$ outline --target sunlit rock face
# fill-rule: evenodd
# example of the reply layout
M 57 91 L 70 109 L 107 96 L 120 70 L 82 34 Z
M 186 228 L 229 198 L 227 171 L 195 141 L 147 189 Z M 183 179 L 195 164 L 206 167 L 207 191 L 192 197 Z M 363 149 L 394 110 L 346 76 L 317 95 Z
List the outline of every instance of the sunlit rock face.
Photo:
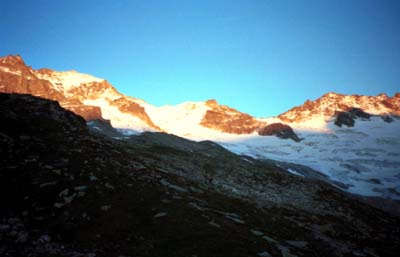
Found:
M 57 91 L 49 81 L 41 79 L 37 77 L 34 70 L 30 67 L 26 66 L 24 62 L 21 57 L 17 55 L 18 56 L 7 56 L 0 59 L 0 92 L 9 93 L 24 93 L 31 94 L 37 96 L 54 100 L 61 101 L 65 99 L 64 95 L 61 92 Z
M 126 96 L 120 93 L 106 80 L 72 70 L 61 72 L 45 68 L 36 70 L 26 65 L 21 57 L 12 55 L 0 58 L 0 92 L 13 93 L 26 93 L 57 101 L 64 107 L 82 116 L 87 120 L 103 119 L 110 120 L 114 127 L 138 132 L 149 131 L 162 131 L 194 139 L 209 139 L 242 135 L 257 134 L 260 130 L 273 123 L 282 123 L 294 128 L 305 127 L 320 131 L 327 131 L 326 125 L 329 120 L 352 109 L 356 108 L 373 115 L 385 115 L 387 121 L 391 121 L 390 115 L 400 115 L 400 93 L 390 97 L 385 94 L 374 96 L 344 95 L 333 93 L 328 93 L 314 101 L 306 101 L 303 105 L 295 107 L 272 120 L 256 118 L 224 105 L 218 104 L 216 100 L 210 100 L 203 102 L 187 102 L 179 105 L 155 107 L 140 99 Z M 343 119 L 346 114 L 342 114 L 338 119 Z
M 328 93 L 314 101 L 307 100 L 303 105 L 295 107 L 284 113 L 278 116 L 283 121 L 300 123 L 315 118 L 320 117 L 328 119 L 335 115 L 338 112 L 346 112 L 353 108 L 357 108 L 362 110 L 367 113 L 377 115 L 400 115 L 400 94 L 398 93 L 391 97 L 389 97 L 385 94 L 381 94 L 377 96 L 346 95 L 332 93 Z
M 355 119 L 359 118 L 369 120 L 371 116 L 370 114 L 366 113 L 362 110 L 357 108 L 352 108 L 345 112 L 336 112 L 335 117 L 336 115 L 335 124 L 336 125 L 340 127 L 343 125 L 345 125 L 349 127 L 353 127 L 355 122 Z
M 223 105 L 219 105 L 216 100 L 207 100 L 206 105 L 211 108 L 206 112 L 200 124 L 205 127 L 217 130 L 228 133 L 239 134 L 248 134 L 252 133 L 257 130 L 264 125 L 266 125 L 266 123 L 258 121 L 253 117 L 247 114 L 238 111 L 232 108 Z
M 9 93 L 31 94 L 35 96 L 39 96 L 44 98 L 58 101 L 62 107 L 72 111 L 86 119 L 87 121 L 101 119 L 113 119 L 117 115 L 114 124 L 117 128 L 119 124 L 118 117 L 126 115 L 131 116 L 140 123 L 142 129 L 161 130 L 151 120 L 145 111 L 143 107 L 136 103 L 134 98 L 127 97 L 121 94 L 110 84 L 105 80 L 87 74 L 83 74 L 75 71 L 70 71 L 60 72 L 45 68 L 35 70 L 25 64 L 22 58 L 18 55 L 14 56 L 10 55 L 5 57 L 0 58 L 0 92 Z M 104 109 L 110 106 L 117 108 L 114 115 L 104 117 Z M 94 104 L 85 104 L 92 100 Z M 130 128 L 136 129 L 135 123 Z
M 280 138 L 287 139 L 291 139 L 299 143 L 300 139 L 299 137 L 298 137 L 290 126 L 280 123 L 273 123 L 261 128 L 258 132 L 258 134 L 262 136 L 270 136 L 274 135 Z

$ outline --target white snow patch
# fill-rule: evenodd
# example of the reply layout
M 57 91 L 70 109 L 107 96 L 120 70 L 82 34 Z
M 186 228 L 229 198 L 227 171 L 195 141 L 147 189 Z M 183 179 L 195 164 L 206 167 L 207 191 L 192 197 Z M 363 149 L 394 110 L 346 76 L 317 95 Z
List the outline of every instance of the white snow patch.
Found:
M 1 71 L 17 75 L 21 75 L 21 71 L 13 71 L 11 70 L 7 67 L 0 66 L 0 71 Z
M 238 154 L 247 155 L 256 158 L 266 158 L 280 161 L 289 162 L 305 165 L 323 173 L 334 180 L 350 185 L 348 191 L 353 193 L 370 196 L 383 196 L 382 190 L 389 188 L 396 188 L 400 183 L 400 121 L 396 120 L 390 123 L 386 123 L 379 117 L 371 117 L 370 120 L 357 119 L 353 128 L 338 127 L 331 121 L 325 124 L 324 132 L 308 128 L 304 129 L 294 126 L 294 131 L 303 139 L 300 143 L 275 137 L 266 137 L 255 135 L 246 137 L 238 136 L 233 140 L 228 140 L 221 138 L 218 142 L 224 147 Z M 400 199 L 399 195 L 391 194 L 389 198 Z M 370 179 L 378 179 L 380 183 L 372 183 Z M 389 197 L 387 192 L 385 197 Z
M 226 141 L 233 140 L 241 136 L 222 132 L 204 127 L 200 123 L 209 108 L 204 102 L 187 102 L 173 106 L 170 105 L 158 107 L 143 102 L 139 103 L 144 107 L 146 112 L 155 124 L 167 132 L 179 136 L 189 139 L 198 141 L 205 140 L 221 140 Z
M 97 78 L 88 74 L 85 74 L 77 72 L 73 70 L 70 71 L 66 71 L 62 72 L 54 71 L 50 74 L 44 74 L 37 72 L 35 74 L 38 78 L 42 79 L 47 80 L 58 90 L 63 92 L 66 93 L 71 89 L 85 83 L 96 82 L 101 82 L 105 79 Z
M 86 105 L 97 106 L 101 108 L 102 118 L 110 120 L 111 124 L 114 128 L 120 129 L 125 135 L 139 133 L 145 131 L 152 131 L 149 127 L 145 122 L 138 118 L 130 114 L 122 112 L 115 106 L 110 105 L 108 101 L 104 99 L 98 99 L 94 100 L 85 100 L 84 103 Z
M 304 177 L 304 175 L 294 170 L 289 168 L 289 169 L 286 170 L 292 174 L 299 176 Z

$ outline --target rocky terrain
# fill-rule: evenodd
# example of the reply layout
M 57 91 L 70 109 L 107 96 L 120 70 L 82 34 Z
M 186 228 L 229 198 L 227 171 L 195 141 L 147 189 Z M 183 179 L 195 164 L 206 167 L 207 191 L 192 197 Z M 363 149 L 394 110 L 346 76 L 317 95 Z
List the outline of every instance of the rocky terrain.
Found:
M 268 136 L 275 135 L 280 138 L 284 139 L 288 139 L 289 138 L 299 143 L 300 139 L 299 137 L 298 137 L 290 126 L 280 123 L 272 123 L 258 130 L 258 134 L 262 136 Z
M 140 99 L 123 95 L 106 80 L 74 71 L 55 71 L 47 68 L 33 69 L 25 64 L 21 57 L 11 55 L 0 58 L 0 92 L 11 93 L 25 93 L 57 101 L 63 107 L 81 116 L 88 122 L 103 121 L 117 129 L 113 136 L 119 138 L 125 138 L 120 134 L 129 135 L 139 134 L 145 131 L 164 132 L 196 141 L 211 140 L 236 153 L 251 156 L 258 159 L 273 160 L 277 163 L 285 163 L 286 171 L 296 175 L 308 173 L 309 169 L 323 175 L 323 180 L 349 192 L 368 197 L 378 197 L 383 201 L 392 203 L 389 209 L 400 209 L 400 189 L 399 159 L 400 153 L 400 121 L 399 117 L 400 107 L 400 94 L 396 94 L 392 97 L 382 94 L 374 96 L 345 95 L 334 93 L 328 93 L 313 101 L 308 100 L 302 105 L 294 108 L 276 117 L 268 118 L 256 118 L 227 106 L 221 105 L 214 99 L 203 102 L 186 102 L 178 105 L 156 107 Z
M 136 119 L 142 122 L 150 129 L 160 130 L 151 120 L 148 116 L 143 107 L 131 99 L 122 95 L 110 84 L 105 80 L 94 77 L 86 74 L 82 74 L 75 71 L 58 72 L 45 68 L 35 70 L 25 64 L 22 58 L 18 55 L 15 56 L 12 55 L 0 58 L 0 92 L 9 93 L 23 93 L 30 94 L 59 102 L 61 106 L 85 118 L 87 121 L 105 118 L 101 106 L 107 105 L 111 108 L 115 108 L 118 113 L 132 115 Z M 94 104 L 84 104 L 89 101 L 94 101 Z M 103 100 L 100 103 L 95 101 L 99 99 Z
M 36 256 L 83 256 L 94 254 L 101 256 L 112 256 L 118 253 L 123 256 L 211 256 L 232 256 L 232 252 L 238 252 L 237 256 L 321 256 L 322 248 L 332 249 L 331 256 L 387 256 L 397 247 L 396 220 L 370 206 L 375 206 L 394 215 L 400 215 L 400 94 L 369 96 L 347 95 L 329 93 L 273 118 L 256 118 L 213 100 L 202 102 L 186 102 L 178 105 L 156 107 L 140 99 L 123 95 L 105 80 L 74 71 L 61 72 L 44 68 L 36 70 L 26 65 L 19 55 L 0 57 L 0 92 L 26 94 L 30 95 L 2 95 L 1 116 L 1 153 L 4 158 L 1 163 L 4 210 L 0 229 L 5 243 L 1 251 L 9 256 L 25 255 L 32 250 Z M 123 215 L 118 233 L 136 238 L 133 244 L 105 246 L 107 241 L 118 242 L 106 224 L 118 220 L 119 214 Z M 393 240 L 384 244 L 387 251 L 375 244 L 370 252 L 359 239 L 351 237 L 348 242 L 341 237 L 341 230 L 367 239 L 380 230 L 377 241 Z M 176 245 L 174 233 L 182 234 L 184 245 L 195 244 L 186 250 L 178 250 L 178 245 L 171 246 L 169 237 Z M 328 232 L 316 235 L 313 226 L 327 223 L 335 227 Z M 99 231 L 94 239 L 88 235 L 97 230 L 99 224 L 108 230 L 106 240 Z M 307 241 L 307 247 L 292 247 L 286 241 Z M 175 215 L 166 227 L 152 221 L 164 221 L 171 212 Z M 364 229 L 354 228 L 353 221 L 361 222 Z M 281 233 L 275 226 L 276 220 L 285 232 Z M 113 200 L 120 203 L 118 208 L 111 208 Z M 142 228 L 135 220 L 147 220 Z M 115 212 L 115 216 L 107 218 L 102 215 Z M 226 245 L 226 251 L 220 253 L 216 250 Z M 139 213 L 131 214 L 131 209 L 139 209 Z M 230 219 L 235 225 L 225 227 Z M 215 238 L 225 238 L 221 242 L 215 243 Z M 136 193 L 142 189 L 146 197 Z M 85 223 L 75 226 L 77 219 Z M 187 215 L 191 218 L 181 224 Z M 201 234 L 191 236 L 194 230 Z M 347 224 L 345 229 L 337 224 Z M 89 209 L 94 210 L 91 217 Z
M 176 121 L 176 117 L 166 109 L 168 115 L 160 115 L 166 111 L 152 106 L 141 100 L 121 94 L 110 84 L 105 80 L 73 71 L 60 72 L 45 68 L 36 70 L 26 65 L 20 55 L 0 57 L 0 92 L 9 93 L 26 93 L 52 100 L 58 101 L 62 107 L 70 110 L 83 117 L 88 121 L 102 119 L 110 120 L 113 126 L 122 129 L 126 129 L 137 132 L 148 131 L 165 131 L 181 135 L 175 130 L 163 125 L 171 119 Z M 198 108 L 202 115 L 195 124 L 191 124 L 190 131 L 197 125 L 212 131 L 240 135 L 256 132 L 268 124 L 251 116 L 224 105 L 220 105 L 214 100 L 209 100 L 199 105 L 189 103 L 187 112 L 195 112 Z M 174 112 L 180 112 L 183 110 L 174 110 Z
M 314 101 L 307 100 L 303 105 L 295 107 L 284 113 L 278 116 L 282 121 L 299 123 L 313 119 L 322 117 L 328 119 L 334 116 L 339 112 L 346 112 L 355 108 L 365 111 L 364 112 L 376 115 L 393 115 L 400 116 L 400 93 L 395 94 L 392 98 L 385 94 L 381 94 L 377 96 L 347 95 L 339 94 L 331 92 L 326 94 Z
M 0 221 L 0 255 L 5 256 L 289 256 L 397 256 L 400 245 L 399 219 L 354 199 L 348 195 L 321 181 L 289 174 L 277 165 L 248 157 L 236 155 L 210 141 L 196 142 L 163 133 L 146 133 L 122 138 L 114 134 L 115 139 L 102 133 L 105 127 L 109 133 L 118 133 L 104 121 L 93 121 L 89 130 L 84 119 L 64 109 L 56 102 L 27 95 L 0 94 L 0 152 L 1 156 L 0 191 L 1 202 Z
M 207 110 L 203 118 L 200 123 L 202 126 L 224 132 L 228 133 L 237 134 L 249 134 L 259 130 L 262 127 L 266 125 L 266 123 L 258 121 L 258 120 L 248 114 L 242 113 L 234 109 L 227 106 L 222 106 L 218 104 L 215 100 L 209 100 L 205 102 L 206 106 L 210 107 L 212 109 Z
M 216 100 L 210 100 L 203 102 L 187 102 L 180 105 L 156 107 L 140 99 L 123 95 L 113 86 L 103 79 L 73 71 L 66 71 L 60 72 L 45 68 L 35 70 L 28 66 L 19 55 L 10 55 L 0 58 L 0 92 L 9 93 L 26 93 L 52 100 L 58 101 L 61 106 L 74 112 L 83 117 L 88 121 L 99 119 L 110 120 L 113 127 L 121 129 L 128 129 L 133 132 L 154 131 L 162 131 L 193 139 L 206 137 L 213 138 L 226 134 L 231 135 L 250 135 L 273 123 L 281 123 L 291 129 L 304 128 L 321 129 L 331 119 L 341 113 L 351 112 L 358 110 L 373 115 L 379 115 L 390 120 L 392 116 L 400 116 L 400 92 L 391 97 L 381 94 L 376 96 L 346 95 L 330 92 L 313 101 L 307 100 L 303 105 L 294 107 L 286 112 L 277 116 L 274 120 L 257 118 L 224 105 L 220 105 Z M 181 131 L 184 126 L 186 131 Z

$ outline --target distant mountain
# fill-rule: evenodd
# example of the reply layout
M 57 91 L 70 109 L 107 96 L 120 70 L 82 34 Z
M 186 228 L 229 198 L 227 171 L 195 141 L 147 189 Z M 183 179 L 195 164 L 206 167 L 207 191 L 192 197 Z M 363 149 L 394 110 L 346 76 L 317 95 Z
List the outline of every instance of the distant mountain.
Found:
M 11 93 L 26 93 L 57 101 L 65 108 L 83 117 L 88 121 L 108 121 L 116 130 L 112 137 L 123 138 L 146 131 L 163 132 L 194 140 L 213 140 L 233 152 L 258 158 L 276 161 L 289 172 L 306 177 L 310 168 L 325 175 L 325 180 L 342 189 L 356 194 L 400 200 L 400 118 L 400 92 L 391 97 L 384 94 L 373 96 L 347 95 L 328 93 L 314 101 L 307 101 L 303 104 L 275 117 L 267 118 L 257 118 L 211 100 L 203 102 L 187 102 L 174 106 L 166 106 L 156 107 L 140 99 L 123 95 L 105 80 L 73 71 L 60 72 L 47 69 L 35 70 L 25 64 L 20 56 L 7 56 L 0 58 L 0 92 Z
M 35 70 L 30 67 L 26 66 L 24 62 L 20 56 L 7 56 L 0 59 L 0 92 L 13 93 L 26 93 L 45 98 L 58 101 L 61 106 L 82 116 L 88 121 L 98 119 L 111 119 L 111 122 L 116 125 L 131 127 L 137 129 L 147 129 L 160 130 L 150 119 L 144 109 L 140 104 L 136 103 L 136 99 L 125 96 L 121 94 L 110 84 L 105 80 L 101 79 L 74 71 L 59 72 L 48 69 L 43 69 Z
M 314 101 L 307 100 L 302 106 L 295 107 L 284 113 L 278 116 L 282 121 L 299 123 L 314 120 L 327 120 L 334 116 L 336 116 L 338 112 L 345 112 L 353 108 L 357 108 L 362 110 L 367 113 L 375 115 L 395 115 L 400 116 L 400 93 L 395 94 L 392 98 L 383 93 L 376 96 L 348 95 L 339 94 L 330 92 L 326 94 Z
M 108 119 L 114 127 L 133 133 L 145 131 L 164 131 L 182 136 L 201 137 L 211 134 L 225 133 L 234 134 L 249 134 L 255 132 L 268 124 L 249 115 L 229 107 L 220 105 L 214 100 L 203 102 L 188 102 L 175 106 L 156 107 L 139 99 L 126 96 L 120 93 L 110 84 L 105 80 L 73 71 L 60 72 L 45 68 L 36 70 L 26 65 L 20 56 L 10 56 L 0 58 L 0 92 L 11 93 L 27 93 L 60 102 L 61 106 L 83 116 L 87 121 L 99 119 Z

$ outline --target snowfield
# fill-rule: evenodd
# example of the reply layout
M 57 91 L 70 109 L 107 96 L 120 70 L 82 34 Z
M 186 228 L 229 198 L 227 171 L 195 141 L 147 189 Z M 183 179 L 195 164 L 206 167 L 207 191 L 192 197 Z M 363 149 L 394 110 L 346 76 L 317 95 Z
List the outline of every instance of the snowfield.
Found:
M 313 131 L 309 129 L 299 128 L 290 123 L 294 130 L 303 140 L 297 143 L 291 140 L 285 140 L 270 136 L 251 136 L 234 140 L 219 140 L 218 143 L 237 154 L 247 155 L 257 158 L 264 158 L 304 165 L 316 170 L 328 176 L 331 180 L 340 182 L 345 185 L 344 189 L 352 193 L 368 196 L 380 196 L 385 198 L 400 199 L 400 120 L 396 119 L 390 123 L 385 122 L 379 117 L 371 117 L 370 120 L 357 119 L 354 128 L 338 127 L 331 121 L 327 123 L 326 129 Z M 292 169 L 287 171 L 295 174 L 300 173 Z
M 373 116 L 369 119 L 357 118 L 354 127 L 343 126 L 339 127 L 334 124 L 334 118 L 328 118 L 324 116 L 315 116 L 308 120 L 300 123 L 286 123 L 275 117 L 271 118 L 259 119 L 269 124 L 279 122 L 289 125 L 302 140 L 298 142 L 288 139 L 282 139 L 275 136 L 261 136 L 256 133 L 239 135 L 226 133 L 203 127 L 200 123 L 209 107 L 203 102 L 187 102 L 174 106 L 163 106 L 159 107 L 134 99 L 138 104 L 142 105 L 152 121 L 165 132 L 196 141 L 211 140 L 237 154 L 250 156 L 254 158 L 275 160 L 281 162 L 297 164 L 306 166 L 327 176 L 332 184 L 352 193 L 368 196 L 377 196 L 394 199 L 400 199 L 400 119 L 395 117 L 393 121 L 389 123 L 384 121 L 380 116 Z M 128 114 L 120 112 L 116 107 L 112 106 L 105 100 L 99 99 L 95 100 L 86 100 L 84 104 L 102 107 L 103 118 L 110 120 L 112 125 L 126 136 L 151 130 L 144 122 L 137 118 Z M 304 177 L 305 173 L 293 167 L 286 168 L 287 172 Z
M 38 78 L 47 80 L 53 85 L 56 90 L 63 92 L 67 95 L 69 90 L 73 89 L 73 88 L 85 83 L 96 82 L 101 82 L 105 79 L 98 78 L 88 74 L 84 74 L 73 70 L 69 71 L 65 71 L 61 72 L 54 71 L 50 74 L 43 74 L 36 72 L 35 74 Z
M 353 193 L 368 196 L 377 196 L 394 199 L 400 199 L 400 118 L 395 118 L 391 123 L 385 122 L 380 116 L 372 116 L 369 120 L 357 119 L 354 127 L 339 127 L 334 124 L 334 118 L 314 117 L 308 121 L 299 123 L 288 123 L 302 140 L 298 142 L 288 139 L 283 139 L 273 136 L 261 136 L 256 133 L 240 135 L 225 133 L 204 127 L 199 124 L 209 108 L 202 102 L 187 102 L 174 106 L 164 106 L 158 107 L 145 103 L 140 103 L 144 108 L 154 123 L 166 132 L 195 141 L 210 140 L 237 154 L 250 156 L 254 158 L 275 160 L 281 162 L 304 165 L 327 176 L 334 186 L 338 186 L 343 190 Z M 135 134 L 150 130 L 142 121 L 131 116 L 120 112 L 114 107 L 108 105 L 106 101 L 95 100 L 91 101 L 86 100 L 85 104 L 98 106 L 102 108 L 104 118 L 111 120 L 111 124 L 125 135 Z M 306 173 L 293 167 L 285 169 L 290 173 L 301 176 Z M 266 118 L 261 120 L 270 124 L 276 122 L 285 123 L 277 118 Z

